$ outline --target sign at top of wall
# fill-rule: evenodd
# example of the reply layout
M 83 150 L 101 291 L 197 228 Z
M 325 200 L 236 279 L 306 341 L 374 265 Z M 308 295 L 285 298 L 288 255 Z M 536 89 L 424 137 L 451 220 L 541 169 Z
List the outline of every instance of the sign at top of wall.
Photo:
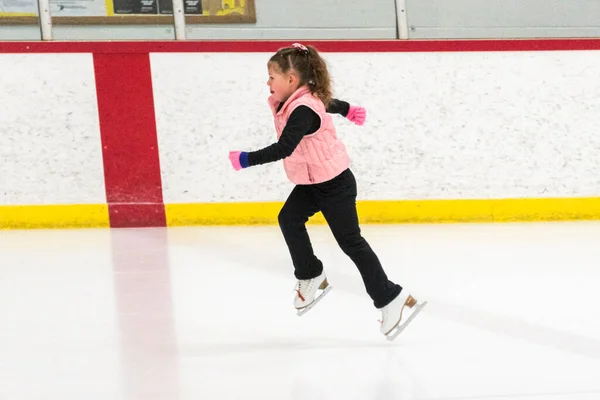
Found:
M 146 24 L 150 22 L 154 24 L 173 24 L 172 12 L 172 0 L 50 0 L 51 7 L 50 12 L 56 23 L 98 24 Z M 190 16 L 189 23 L 256 23 L 255 0 L 184 0 L 185 14 Z M 38 13 L 36 1 L 6 0 L 0 0 L 0 24 L 38 24 Z

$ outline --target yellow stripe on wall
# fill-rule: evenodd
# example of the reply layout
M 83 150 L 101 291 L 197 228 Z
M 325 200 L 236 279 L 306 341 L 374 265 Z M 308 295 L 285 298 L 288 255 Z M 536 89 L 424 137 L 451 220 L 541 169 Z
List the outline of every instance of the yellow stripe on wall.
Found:
M 551 198 L 549 199 L 519 199 L 491 200 L 494 219 L 495 222 L 534 221 L 554 221 L 577 220 L 595 220 L 600 219 L 600 198 Z
M 84 205 L 29 205 L 7 206 L 0 206 L 0 229 L 31 229 L 54 228 L 100 228 L 109 227 L 109 216 L 107 204 L 89 204 Z
M 553 221 L 580 220 L 600 220 L 600 198 L 531 198 L 529 199 L 501 199 L 390 201 L 359 201 L 357 205 L 361 224 L 385 224 L 398 223 L 509 222 Z M 75 228 L 106 228 L 110 226 L 108 208 L 107 204 L 93 205 L 34 205 L 0 206 L 0 229 Z M 167 226 L 220 225 L 275 225 L 283 202 L 248 202 L 244 203 L 217 203 L 165 204 Z M 319 213 L 309 220 L 310 224 L 325 224 L 323 216 Z
M 395 223 L 469 221 L 473 220 L 491 222 L 491 212 L 490 205 L 487 201 L 465 200 L 442 200 L 438 201 L 360 201 L 356 203 L 361 223 Z M 283 202 L 249 203 L 214 203 L 192 204 L 165 204 L 167 226 L 206 225 L 270 225 L 277 224 L 277 217 Z M 317 214 L 308 221 L 312 224 L 322 224 L 326 222 L 321 212 Z
M 248 202 L 246 203 L 202 203 L 180 204 L 165 204 L 165 209 L 167 226 L 208 225 L 265 225 L 277 223 L 277 215 L 283 203 L 276 202 Z
M 361 223 L 381 224 L 390 223 L 427 223 L 541 221 L 590 220 L 600 219 L 600 198 L 544 198 L 540 199 L 498 199 L 442 200 L 392 201 L 358 201 L 357 206 Z M 205 225 L 271 225 L 277 223 L 277 216 L 283 204 L 279 202 L 253 202 L 249 203 L 211 203 L 189 204 L 166 204 L 165 208 L 168 226 Z M 309 219 L 309 223 L 322 224 L 326 221 L 320 213 Z

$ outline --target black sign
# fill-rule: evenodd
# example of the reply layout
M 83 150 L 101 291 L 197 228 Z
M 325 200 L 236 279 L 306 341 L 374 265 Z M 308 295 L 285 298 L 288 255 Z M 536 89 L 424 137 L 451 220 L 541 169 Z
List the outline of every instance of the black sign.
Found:
M 113 0 L 114 14 L 116 15 L 125 14 L 158 15 L 156 14 L 167 15 L 173 15 L 172 0 Z M 202 7 L 201 0 L 183 0 L 184 6 L 184 13 L 187 15 L 202 15 Z
M 201 0 L 183 0 L 184 8 L 184 15 L 202 15 L 202 7 Z M 172 0 L 158 0 L 159 4 L 159 14 L 165 14 L 172 15 L 173 12 L 172 7 Z

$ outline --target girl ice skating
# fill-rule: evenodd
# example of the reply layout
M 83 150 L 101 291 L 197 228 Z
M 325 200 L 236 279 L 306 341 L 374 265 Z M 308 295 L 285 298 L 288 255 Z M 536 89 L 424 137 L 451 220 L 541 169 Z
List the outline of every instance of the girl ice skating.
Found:
M 276 51 L 268 63 L 268 84 L 271 94 L 267 101 L 273 113 L 278 142 L 257 151 L 231 151 L 228 156 L 235 170 L 282 160 L 287 177 L 295 186 L 278 215 L 278 222 L 291 256 L 297 281 L 294 305 L 300 315 L 309 310 L 327 293 L 330 288 L 322 263 L 314 254 L 305 224 L 312 215 L 321 211 L 341 249 L 354 263 L 358 269 L 368 294 L 371 298 L 375 307 L 382 312 L 381 333 L 393 340 L 426 303 L 419 304 L 409 292 L 388 278 L 378 258 L 367 242 L 361 235 L 356 207 L 357 188 L 355 178 L 349 167 L 350 161 L 345 146 L 338 137 L 330 114 L 341 114 L 353 123 L 362 125 L 366 117 L 366 109 L 332 98 L 331 83 L 326 63 L 314 47 L 297 44 Z

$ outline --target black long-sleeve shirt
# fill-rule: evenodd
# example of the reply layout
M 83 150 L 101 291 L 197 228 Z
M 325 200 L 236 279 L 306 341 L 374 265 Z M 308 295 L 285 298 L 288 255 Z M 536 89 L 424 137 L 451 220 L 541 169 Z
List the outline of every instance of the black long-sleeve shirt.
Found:
M 300 105 L 291 113 L 286 125 L 278 141 L 262 149 L 248 153 L 248 162 L 249 166 L 253 166 L 281 160 L 291 155 L 305 135 L 309 135 L 316 132 L 321 125 L 320 116 L 307 106 Z M 336 99 L 332 99 L 329 104 L 326 111 L 332 114 L 340 114 L 345 117 L 348 113 L 350 105 L 344 101 Z M 284 105 L 280 103 L 278 110 Z

